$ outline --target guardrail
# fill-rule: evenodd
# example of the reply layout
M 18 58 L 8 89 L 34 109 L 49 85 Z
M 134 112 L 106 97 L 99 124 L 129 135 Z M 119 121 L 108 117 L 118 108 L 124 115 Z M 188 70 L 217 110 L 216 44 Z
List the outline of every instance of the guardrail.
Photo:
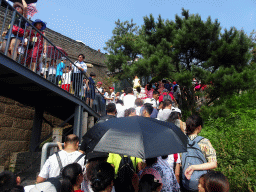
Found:
M 99 90 L 95 86 L 94 82 L 86 74 L 86 70 L 82 69 L 79 62 L 72 62 L 65 51 L 55 45 L 47 38 L 47 34 L 44 33 L 42 29 L 45 28 L 44 24 L 40 21 L 36 22 L 32 22 L 27 19 L 16 9 L 4 0 L 0 0 L 1 9 L 4 11 L 4 19 L 2 25 L 0 28 L 1 32 L 0 45 L 1 47 L 0 52 L 5 55 L 11 58 L 20 64 L 41 76 L 57 86 L 82 100 L 97 112 L 101 114 L 105 114 L 105 102 L 103 97 Z M 41 22 L 42 28 L 40 25 Z M 96 92 L 95 94 L 94 88 Z
M 42 148 L 41 160 L 41 164 L 40 169 L 41 170 L 46 161 L 48 157 L 49 148 L 58 147 L 58 144 L 56 143 L 45 143 Z M 64 143 L 61 143 L 63 148 L 64 148 Z M 81 145 L 82 144 L 79 144 L 79 148 Z

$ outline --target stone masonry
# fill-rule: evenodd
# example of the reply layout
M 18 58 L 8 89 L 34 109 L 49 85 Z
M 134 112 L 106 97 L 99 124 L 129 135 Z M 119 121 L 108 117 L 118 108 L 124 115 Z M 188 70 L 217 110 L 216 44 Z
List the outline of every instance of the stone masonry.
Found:
M 29 150 L 29 146 L 32 126 L 33 126 L 34 110 L 33 108 L 29 107 L 10 99 L 0 96 L 0 166 L 4 166 L 8 170 L 10 158 L 14 152 L 24 152 Z M 52 127 L 44 122 L 43 123 L 41 137 L 42 138 L 46 137 L 50 133 L 52 132 Z M 48 114 L 44 114 L 45 119 L 46 119 L 54 125 L 59 125 L 62 121 Z

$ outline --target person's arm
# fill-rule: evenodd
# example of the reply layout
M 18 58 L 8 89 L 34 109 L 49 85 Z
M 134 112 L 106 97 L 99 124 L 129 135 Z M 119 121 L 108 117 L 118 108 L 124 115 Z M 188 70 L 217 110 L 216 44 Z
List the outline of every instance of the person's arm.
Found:
M 22 2 L 24 9 L 23 15 L 26 19 L 27 17 L 27 4 L 25 0 L 22 0 Z
M 46 178 L 45 178 L 38 176 L 36 180 L 36 183 L 40 183 L 46 181 Z
M 192 165 L 188 167 L 185 171 L 185 175 L 188 180 L 190 180 L 191 177 L 194 171 L 199 170 L 209 170 L 217 168 L 217 162 L 210 162 L 206 163 L 197 165 Z
M 46 40 L 43 41 L 44 49 L 43 53 L 46 54 L 47 48 L 46 44 Z M 43 35 L 46 36 L 45 32 L 43 32 Z
M 44 182 L 49 176 L 49 174 L 50 166 L 49 159 L 47 159 L 44 165 L 43 166 L 43 167 L 38 176 L 36 180 L 37 184 L 38 183 Z
M 175 172 L 175 176 L 178 183 L 180 183 L 180 163 L 176 163 Z

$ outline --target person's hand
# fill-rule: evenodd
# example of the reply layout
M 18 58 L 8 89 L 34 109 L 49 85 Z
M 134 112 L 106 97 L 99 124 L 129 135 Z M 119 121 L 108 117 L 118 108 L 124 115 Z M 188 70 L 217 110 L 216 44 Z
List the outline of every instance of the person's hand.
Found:
M 60 142 L 57 142 L 57 144 L 59 148 L 59 150 L 63 150 L 62 145 Z
M 185 175 L 188 180 L 190 180 L 192 175 L 194 171 L 194 169 L 193 165 L 189 166 L 185 171 Z

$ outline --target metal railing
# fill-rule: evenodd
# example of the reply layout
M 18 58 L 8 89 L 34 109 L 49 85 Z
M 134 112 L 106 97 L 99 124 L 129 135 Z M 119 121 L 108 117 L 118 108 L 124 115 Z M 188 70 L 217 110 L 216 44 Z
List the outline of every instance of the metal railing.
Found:
M 80 65 L 76 62 L 72 62 L 67 55 L 65 51 L 55 45 L 47 38 L 47 34 L 37 28 L 35 24 L 24 17 L 5 0 L 0 0 L 1 9 L 4 14 L 2 23 L 0 22 L 1 37 L 0 40 L 0 52 L 5 55 L 11 58 L 20 64 L 41 76 L 57 86 L 70 93 L 82 100 L 89 106 L 93 108 L 97 112 L 101 114 L 105 114 L 105 104 L 104 99 L 95 86 L 94 82 L 87 77 L 86 73 L 78 68 Z M 96 92 L 95 94 L 94 88 Z
M 43 167 L 43 166 L 45 163 L 47 159 L 50 155 L 51 155 L 53 154 L 49 154 L 49 149 L 54 147 L 58 147 L 58 144 L 57 143 L 49 142 L 51 143 L 46 143 L 43 145 L 41 157 L 41 162 L 40 171 Z M 61 144 L 64 149 L 64 143 L 61 143 Z M 79 144 L 79 148 L 81 145 L 82 144 Z

